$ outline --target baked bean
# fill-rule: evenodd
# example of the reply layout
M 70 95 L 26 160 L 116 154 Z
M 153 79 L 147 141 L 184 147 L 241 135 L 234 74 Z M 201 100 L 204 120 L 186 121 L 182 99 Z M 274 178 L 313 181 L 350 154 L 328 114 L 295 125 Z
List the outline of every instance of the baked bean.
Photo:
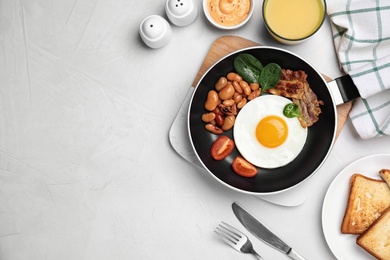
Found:
M 236 92 L 242 94 L 243 92 L 243 91 L 240 85 L 237 81 L 233 81 L 233 82 L 232 84 Z
M 247 103 L 247 99 L 245 98 L 244 98 L 237 103 L 237 108 L 240 109 Z
M 225 100 L 221 103 L 225 106 L 231 107 L 229 106 L 231 106 L 236 102 L 232 99 L 227 99 L 229 100 Z
M 210 90 L 208 93 L 206 102 L 205 103 L 205 109 L 209 110 L 207 111 L 212 111 L 217 107 L 219 99 L 218 94 L 215 90 Z
M 220 110 L 222 115 L 232 115 L 231 108 L 231 106 L 224 106 L 223 104 L 219 106 Z
M 252 92 L 248 97 L 247 96 L 248 101 L 252 100 L 257 97 L 260 96 L 260 90 L 258 89 L 253 91 Z
M 250 87 L 246 81 L 240 81 L 239 83 L 242 89 L 245 94 L 245 95 L 249 96 L 251 92 L 251 88 Z
M 235 117 L 238 113 L 238 109 L 236 104 L 235 104 L 231 107 L 231 111 L 232 115 L 235 115 Z
M 215 85 L 215 89 L 218 91 L 219 91 L 224 88 L 227 84 L 228 82 L 226 77 L 220 77 L 220 78 Z
M 211 112 L 210 113 L 206 113 L 202 115 L 202 121 L 205 122 L 210 122 L 214 120 L 216 115 L 214 114 L 216 113 Z
M 233 85 L 229 84 L 227 84 L 226 87 L 223 88 L 218 94 L 219 98 L 222 100 L 227 100 L 232 98 L 235 92 Z
M 205 127 L 206 130 L 212 133 L 219 135 L 223 133 L 223 130 L 217 126 L 209 123 L 210 124 L 206 124 Z
M 216 114 L 215 119 L 216 125 L 221 126 L 224 124 L 224 119 L 222 115 L 220 114 Z
M 223 123 L 222 128 L 225 132 L 226 131 L 230 130 L 233 126 L 235 122 L 235 117 L 234 115 L 230 115 L 225 117 L 224 124 Z
M 226 131 L 230 130 L 234 126 L 236 117 L 240 109 L 244 107 L 249 101 L 261 95 L 261 88 L 259 83 L 249 83 L 242 79 L 240 75 L 234 72 L 230 72 L 225 76 L 220 77 L 218 81 L 215 84 L 215 90 L 211 90 L 208 92 L 206 101 L 204 105 L 206 110 L 210 111 L 202 115 L 202 121 L 206 123 L 205 129 L 210 132 L 219 135 Z
M 249 85 L 252 91 L 258 90 L 260 87 L 259 83 L 250 83 Z
M 242 81 L 242 77 L 236 73 L 235 72 L 231 72 L 227 74 L 227 79 L 231 81 L 236 81 L 238 82 Z
M 234 99 L 235 103 L 237 103 L 244 97 L 242 95 L 236 92 L 235 92 L 233 96 L 233 101 Z

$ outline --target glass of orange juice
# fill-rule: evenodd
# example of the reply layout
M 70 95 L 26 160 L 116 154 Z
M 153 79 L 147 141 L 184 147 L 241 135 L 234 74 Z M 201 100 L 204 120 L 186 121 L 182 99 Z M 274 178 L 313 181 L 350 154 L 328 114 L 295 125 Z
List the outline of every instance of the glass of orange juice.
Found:
M 267 29 L 274 38 L 278 41 L 285 44 L 297 44 L 304 41 L 317 32 L 322 25 L 325 19 L 326 8 L 326 4 L 325 0 L 264 0 L 263 5 L 263 18 Z

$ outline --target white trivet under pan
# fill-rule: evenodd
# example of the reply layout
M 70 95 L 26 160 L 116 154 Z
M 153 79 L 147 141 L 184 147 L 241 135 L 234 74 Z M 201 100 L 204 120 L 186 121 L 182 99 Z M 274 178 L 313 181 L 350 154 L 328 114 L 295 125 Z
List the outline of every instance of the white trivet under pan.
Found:
M 194 87 L 190 87 L 185 99 L 180 108 L 169 131 L 169 138 L 172 146 L 180 156 L 195 166 L 199 168 L 199 171 L 203 171 L 207 174 L 210 174 L 203 167 L 199 161 L 191 145 L 188 132 L 187 123 L 187 117 L 190 101 L 195 88 Z M 263 195 L 255 195 L 259 198 L 272 203 L 285 206 L 297 206 L 303 203 L 309 195 L 316 181 L 316 175 L 314 175 L 300 184 L 290 189 L 277 194 Z

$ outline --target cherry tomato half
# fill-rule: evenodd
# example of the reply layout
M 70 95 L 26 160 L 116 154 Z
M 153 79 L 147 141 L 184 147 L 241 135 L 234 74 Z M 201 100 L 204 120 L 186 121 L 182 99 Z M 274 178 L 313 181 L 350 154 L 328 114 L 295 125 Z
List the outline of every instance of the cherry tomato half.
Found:
M 234 171 L 235 172 L 241 176 L 246 177 L 254 177 L 257 173 L 258 172 L 257 168 L 247 161 L 242 157 L 241 156 L 237 156 L 233 161 L 232 163 L 232 167 Z
M 234 146 L 234 141 L 229 138 L 226 136 L 221 136 L 217 138 L 212 145 L 210 150 L 212 158 L 219 161 L 224 159 L 233 151 L 235 144 Z

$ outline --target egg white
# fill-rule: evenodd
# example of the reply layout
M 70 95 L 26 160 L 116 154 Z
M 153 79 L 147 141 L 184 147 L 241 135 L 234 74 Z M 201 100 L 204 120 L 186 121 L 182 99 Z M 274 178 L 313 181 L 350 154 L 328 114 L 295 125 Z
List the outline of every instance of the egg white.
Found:
M 281 96 L 271 95 L 262 95 L 246 104 L 237 115 L 233 131 L 234 140 L 237 148 L 243 157 L 254 165 L 264 168 L 278 168 L 286 165 L 295 159 L 301 151 L 305 144 L 307 137 L 308 130 L 300 125 L 298 118 L 289 118 L 283 115 L 283 110 L 286 105 L 293 102 L 290 100 Z M 269 148 L 264 146 L 259 143 L 256 137 L 256 129 L 257 125 L 262 118 L 272 115 L 278 116 L 284 120 L 288 127 L 288 136 L 284 143 L 277 147 L 273 148 Z

